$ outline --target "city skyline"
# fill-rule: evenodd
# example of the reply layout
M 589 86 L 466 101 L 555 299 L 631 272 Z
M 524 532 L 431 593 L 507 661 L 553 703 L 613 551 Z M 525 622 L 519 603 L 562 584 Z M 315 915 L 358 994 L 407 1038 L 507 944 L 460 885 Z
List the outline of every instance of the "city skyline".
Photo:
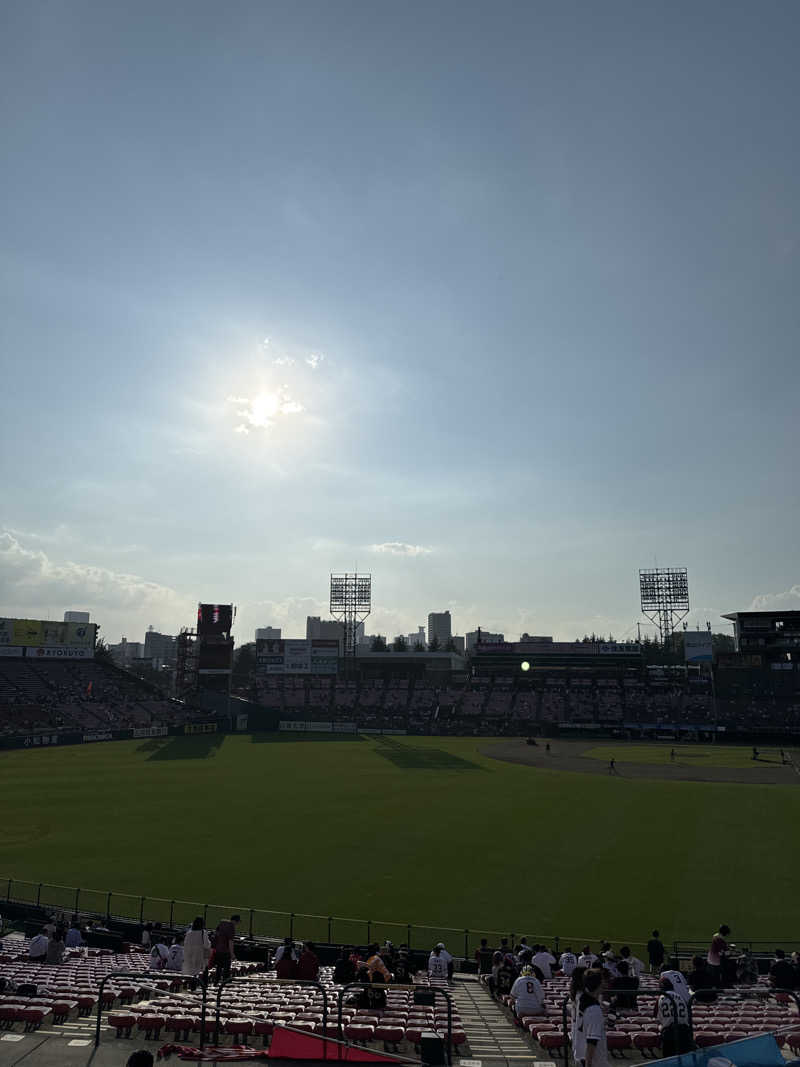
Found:
M 6 198 L 0 207 L 1 421 L 0 615 L 61 618 L 64 608 L 89 609 L 105 640 L 192 625 L 198 601 L 237 603 L 236 637 L 267 623 L 302 635 L 306 615 L 327 616 L 327 574 L 356 568 L 374 574 L 373 633 L 411 633 L 433 612 L 451 611 L 456 632 L 545 633 L 566 641 L 593 631 L 623 638 L 637 632 L 639 567 L 688 566 L 692 625 L 753 607 L 800 607 L 796 442 L 799 387 L 800 146 L 794 136 L 800 10 L 794 5 L 536 4 L 253 3 L 118 7 L 80 0 L 64 5 L 6 4 L 0 46 Z

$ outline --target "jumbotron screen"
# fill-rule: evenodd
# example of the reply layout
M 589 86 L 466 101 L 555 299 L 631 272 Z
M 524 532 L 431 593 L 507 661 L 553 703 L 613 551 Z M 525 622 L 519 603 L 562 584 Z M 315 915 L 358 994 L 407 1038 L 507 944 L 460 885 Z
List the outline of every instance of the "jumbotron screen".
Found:
M 198 604 L 197 627 L 198 636 L 209 635 L 220 635 L 230 633 L 233 620 L 233 604 L 204 604 Z

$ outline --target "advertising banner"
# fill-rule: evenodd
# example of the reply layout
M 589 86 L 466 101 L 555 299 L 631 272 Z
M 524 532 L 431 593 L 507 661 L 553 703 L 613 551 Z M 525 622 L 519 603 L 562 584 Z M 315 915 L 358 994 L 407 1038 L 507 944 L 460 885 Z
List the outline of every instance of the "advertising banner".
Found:
M 149 727 L 137 727 L 133 728 L 132 733 L 133 738 L 159 737 L 168 735 L 168 727 L 164 726 L 151 726 Z
M 87 623 L 75 622 L 68 622 L 63 625 L 65 630 L 63 643 L 72 647 L 83 647 L 94 649 L 95 643 L 96 625 Z M 49 643 L 45 640 L 45 644 Z
M 37 620 L 17 619 L 13 621 L 14 645 L 33 646 L 42 645 L 44 640 L 43 623 Z
M 0 644 L 0 657 L 22 657 L 24 650 L 21 646 L 19 646 Z
M 710 663 L 712 659 L 712 634 L 707 630 L 686 630 L 683 635 L 684 642 L 685 663 Z
M 310 673 L 311 663 L 310 642 L 306 640 L 285 641 L 285 652 L 284 669 L 286 673 Z
M 94 649 L 81 646 L 64 646 L 41 647 L 27 647 L 25 651 L 26 658 L 37 659 L 59 659 L 70 660 L 94 658 Z
M 782 1067 L 785 1062 L 775 1039 L 771 1034 L 764 1034 L 721 1045 L 713 1046 L 678 1056 L 660 1060 L 661 1067 Z
M 185 724 L 183 729 L 184 735 L 188 735 L 209 733 L 213 733 L 217 732 L 217 723 L 191 723 L 189 724 Z

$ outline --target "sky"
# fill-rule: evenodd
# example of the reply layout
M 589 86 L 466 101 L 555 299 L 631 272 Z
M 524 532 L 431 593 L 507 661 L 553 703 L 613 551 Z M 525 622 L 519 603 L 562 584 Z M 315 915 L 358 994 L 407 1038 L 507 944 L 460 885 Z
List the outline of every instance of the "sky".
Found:
M 570 640 L 589 632 L 636 635 L 639 567 L 688 566 L 692 624 L 750 607 L 800 607 L 798 432 L 800 309 L 800 142 L 798 134 L 800 7 L 794 2 L 524 2 L 143 2 L 128 4 L 7 0 L 0 11 L 0 427 L 0 615 L 61 618 L 64 609 L 89 609 L 109 641 L 192 624 L 197 601 L 235 602 L 239 642 L 264 624 L 304 637 L 306 614 L 327 614 L 329 572 L 357 569 L 373 575 L 373 612 L 366 631 L 395 635 L 426 623 L 428 612 L 450 609 L 457 634 L 481 626 L 514 639 L 524 631 Z

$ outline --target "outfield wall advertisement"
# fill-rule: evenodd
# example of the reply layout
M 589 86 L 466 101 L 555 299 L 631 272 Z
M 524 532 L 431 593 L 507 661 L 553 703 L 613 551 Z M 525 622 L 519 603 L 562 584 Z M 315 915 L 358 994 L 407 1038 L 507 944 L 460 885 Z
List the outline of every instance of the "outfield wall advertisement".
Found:
M 256 644 L 256 673 L 261 676 L 278 674 L 325 675 L 337 674 L 338 669 L 339 643 L 336 639 L 285 640 L 271 639 L 257 639 Z

